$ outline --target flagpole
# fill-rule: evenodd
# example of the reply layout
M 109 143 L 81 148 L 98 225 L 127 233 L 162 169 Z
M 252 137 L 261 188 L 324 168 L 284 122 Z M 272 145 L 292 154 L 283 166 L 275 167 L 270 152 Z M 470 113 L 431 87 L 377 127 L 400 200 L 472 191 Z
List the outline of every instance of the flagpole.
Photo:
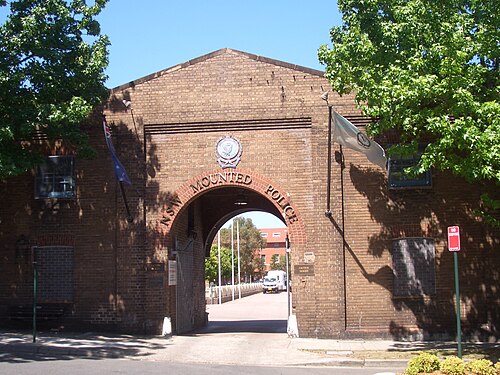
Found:
M 218 256 L 218 284 L 219 288 L 218 293 L 218 300 L 219 304 L 222 304 L 222 300 L 221 293 L 222 289 L 221 282 L 221 263 L 220 244 L 220 229 L 217 234 L 217 238 Z
M 321 99 L 325 100 L 328 107 L 328 130 L 327 163 L 327 201 L 325 213 L 325 216 L 331 218 L 332 216 L 331 208 L 330 204 L 331 198 L 331 176 L 332 170 L 331 172 L 332 152 L 332 105 L 330 105 L 328 100 L 329 94 L 328 90 L 321 95 Z
M 345 241 L 345 223 L 344 194 L 344 180 L 343 176 L 344 170 L 344 160 L 342 144 L 339 143 L 340 149 L 340 165 L 341 171 L 340 175 L 341 181 L 341 200 L 342 234 L 342 246 L 343 268 L 343 283 L 344 305 L 344 329 L 347 329 L 347 297 L 346 274 L 346 263 L 345 248 L 346 250 Z M 327 171 L 327 207 L 325 213 L 326 216 L 333 220 L 332 215 L 330 202 L 331 198 L 331 178 L 332 146 L 332 105 L 329 104 L 328 99 L 328 90 L 321 97 L 328 104 L 328 157 L 327 164 L 328 162 Z
M 232 279 L 232 299 L 234 302 L 235 297 L 234 288 L 234 218 L 231 225 L 231 259 Z
M 347 297 L 346 274 L 346 250 L 345 241 L 346 243 L 345 236 L 345 219 L 344 196 L 344 172 L 345 166 L 344 161 L 343 148 L 340 143 L 340 167 L 341 171 L 340 175 L 341 179 L 341 206 L 342 228 L 342 245 L 343 267 L 343 275 L 344 309 L 344 329 L 347 330 Z
M 130 212 L 129 206 L 128 203 L 123 185 L 123 181 L 119 181 L 119 184 L 121 192 L 124 202 L 127 214 L 127 220 L 130 224 L 131 223 L 133 222 L 133 218 Z
M 241 299 L 241 274 L 240 255 L 240 248 L 239 229 L 239 221 L 237 221 L 237 247 L 238 267 L 238 298 Z
M 131 184 L 129 177 L 127 175 L 123 166 L 117 157 L 116 152 L 111 139 L 111 131 L 107 125 L 106 116 L 102 113 L 103 128 L 106 142 L 108 149 L 111 154 L 112 159 L 116 177 L 119 182 L 120 189 L 124 202 L 127 214 L 127 221 L 132 224 L 133 218 L 131 214 L 123 185 L 123 181 L 124 182 Z
M 327 207 L 325 213 L 326 216 L 330 216 L 332 215 L 330 203 L 331 199 L 331 178 L 332 146 L 332 106 L 327 103 L 328 105 L 328 149 L 327 172 Z

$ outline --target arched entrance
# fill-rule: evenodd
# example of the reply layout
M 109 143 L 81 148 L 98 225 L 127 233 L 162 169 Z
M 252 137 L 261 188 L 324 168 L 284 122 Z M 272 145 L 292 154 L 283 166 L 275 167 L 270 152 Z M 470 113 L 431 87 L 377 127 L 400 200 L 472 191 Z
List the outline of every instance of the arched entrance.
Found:
M 305 244 L 304 226 L 299 214 L 285 191 L 270 179 L 248 171 L 232 169 L 218 169 L 205 172 L 189 180 L 173 193 L 161 209 L 158 225 L 163 233 L 163 243 L 169 250 L 169 260 L 177 262 L 177 279 L 175 291 L 168 289 L 169 313 L 173 318 L 176 333 L 186 332 L 205 324 L 204 273 L 204 260 L 209 254 L 212 243 L 217 232 L 228 219 L 241 213 L 249 211 L 265 211 L 279 218 L 287 225 L 290 239 L 296 248 Z

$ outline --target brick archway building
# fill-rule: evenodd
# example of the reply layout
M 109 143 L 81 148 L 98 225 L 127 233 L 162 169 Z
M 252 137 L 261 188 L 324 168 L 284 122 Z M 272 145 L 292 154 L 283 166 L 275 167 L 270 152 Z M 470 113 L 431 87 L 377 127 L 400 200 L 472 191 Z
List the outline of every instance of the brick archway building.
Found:
M 0 237 L 1 249 L 0 316 L 11 322 L 17 306 L 29 305 L 32 294 L 30 250 L 36 248 L 44 286 L 41 303 L 48 309 L 61 306 L 60 323 L 77 329 L 118 330 L 123 332 L 160 333 L 164 316 L 172 319 L 174 330 L 182 333 L 205 323 L 205 313 L 203 265 L 213 237 L 225 220 L 245 210 L 262 210 L 278 216 L 287 225 L 292 244 L 293 300 L 301 337 L 429 337 L 454 334 L 454 299 L 451 257 L 446 249 L 446 226 L 460 224 L 466 249 L 461 255 L 464 330 L 467 335 L 498 336 L 500 316 L 498 284 L 499 234 L 489 228 L 471 213 L 479 203 L 480 190 L 450 175 L 430 173 L 428 179 L 413 186 L 367 161 L 363 155 L 344 148 L 345 169 L 340 169 L 339 146 L 333 144 L 330 205 L 332 216 L 326 216 L 328 176 L 328 108 L 320 95 L 330 88 L 322 72 L 234 50 L 223 49 L 112 89 L 104 110 L 117 152 L 133 184 L 124 188 L 133 222 L 128 224 L 126 208 L 112 169 L 110 156 L 104 142 L 99 116 L 85 125 L 99 155 L 98 160 L 75 159 L 75 194 L 69 198 L 33 199 L 33 176 L 20 177 L 0 183 L 1 208 Z M 236 166 L 223 168 L 218 164 L 215 146 L 221 138 L 230 136 L 241 142 L 241 159 Z M 329 101 L 333 108 L 363 130 L 370 121 L 361 115 L 351 96 L 330 95 Z M 248 203 L 244 209 L 233 204 L 242 194 Z M 173 281 L 172 261 L 177 261 L 177 286 Z M 382 137 L 380 143 L 386 147 L 392 140 Z

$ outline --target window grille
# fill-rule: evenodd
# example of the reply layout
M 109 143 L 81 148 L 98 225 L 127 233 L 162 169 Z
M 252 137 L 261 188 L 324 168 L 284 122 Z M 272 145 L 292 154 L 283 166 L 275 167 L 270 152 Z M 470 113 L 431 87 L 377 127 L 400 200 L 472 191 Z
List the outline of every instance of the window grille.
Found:
M 402 238 L 393 240 L 392 254 L 394 279 L 393 286 L 393 294 L 396 296 L 414 296 L 431 295 L 435 294 L 435 250 L 434 239 L 428 238 L 422 238 Z
M 37 295 L 40 302 L 73 302 L 73 247 L 61 246 L 44 246 L 35 248 L 35 257 L 37 264 Z

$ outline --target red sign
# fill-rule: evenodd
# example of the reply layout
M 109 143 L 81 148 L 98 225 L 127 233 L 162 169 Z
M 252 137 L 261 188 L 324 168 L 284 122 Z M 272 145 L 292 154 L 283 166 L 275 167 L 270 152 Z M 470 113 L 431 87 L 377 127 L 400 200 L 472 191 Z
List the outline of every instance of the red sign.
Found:
M 448 228 L 448 247 L 449 251 L 460 251 L 460 230 L 459 226 L 451 226 L 449 227 Z

